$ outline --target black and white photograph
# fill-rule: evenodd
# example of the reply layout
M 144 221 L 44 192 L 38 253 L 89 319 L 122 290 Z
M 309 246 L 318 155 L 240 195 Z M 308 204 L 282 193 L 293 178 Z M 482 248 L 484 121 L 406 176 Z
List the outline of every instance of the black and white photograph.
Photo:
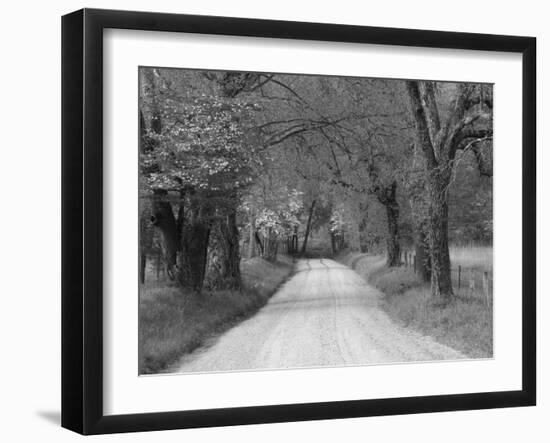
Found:
M 550 87 L 543 87 L 550 74 L 550 29 L 544 3 L 532 0 L 510 3 L 463 0 L 448 6 L 437 0 L 358 2 L 215 0 L 187 2 L 133 0 L 29 2 L 6 2 L 2 31 L 2 203 L 2 310 L 1 442 L 73 443 L 91 435 L 94 442 L 309 443 L 397 442 L 414 443 L 547 443 L 550 411 L 549 352 L 550 236 L 550 155 L 544 155 L 545 122 L 550 121 Z
M 499 295 L 493 292 L 493 84 L 422 79 L 373 78 L 284 73 L 203 70 L 153 66 L 138 67 L 139 84 L 139 147 L 139 234 L 139 375 L 270 370 L 493 359 L 493 306 Z

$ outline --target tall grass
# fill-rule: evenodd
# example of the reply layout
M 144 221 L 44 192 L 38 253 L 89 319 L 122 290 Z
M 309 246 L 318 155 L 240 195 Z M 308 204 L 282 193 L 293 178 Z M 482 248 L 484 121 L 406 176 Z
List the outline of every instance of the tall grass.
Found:
M 183 355 L 193 351 L 218 334 L 223 332 L 250 316 L 263 306 L 276 289 L 291 273 L 292 263 L 289 258 L 279 257 L 278 261 L 273 263 L 257 258 L 242 261 L 241 266 L 244 288 L 240 291 L 216 291 L 199 294 L 183 291 L 175 284 L 168 282 L 149 282 L 141 287 L 139 305 L 139 374 L 146 374 L 162 372 L 175 362 Z
M 382 307 L 393 320 L 402 326 L 411 328 L 421 333 L 432 337 L 439 342 L 460 351 L 471 358 L 488 358 L 493 356 L 493 321 L 492 308 L 485 305 L 482 298 L 472 297 L 455 297 L 451 303 L 443 307 L 432 302 L 430 286 L 420 280 L 411 268 L 387 268 L 384 256 L 354 255 L 343 256 L 342 261 L 351 266 L 370 283 L 377 287 L 383 294 Z M 467 266 L 479 266 L 488 264 L 487 258 L 489 255 L 484 248 L 485 259 L 478 259 L 475 251 L 466 251 L 462 249 L 455 249 L 455 259 Z

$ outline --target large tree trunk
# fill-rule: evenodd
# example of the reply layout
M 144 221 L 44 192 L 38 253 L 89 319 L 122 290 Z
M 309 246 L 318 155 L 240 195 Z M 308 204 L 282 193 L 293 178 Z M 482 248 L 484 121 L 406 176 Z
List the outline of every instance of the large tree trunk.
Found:
M 340 251 L 344 249 L 345 249 L 346 245 L 345 235 L 345 231 L 343 231 L 339 233 L 337 237 L 338 241 L 338 250 Z
M 264 245 L 263 250 L 263 258 L 268 259 L 269 259 L 271 251 L 271 229 L 268 229 L 267 235 L 264 237 L 263 244 Z
M 396 195 L 397 183 L 394 181 L 391 185 L 379 191 L 378 196 L 379 201 L 383 204 L 386 210 L 388 232 L 386 241 L 387 257 L 387 266 L 392 267 L 400 266 L 400 256 L 401 252 L 400 247 L 399 220 L 399 215 L 400 213 Z
M 145 283 L 145 273 L 146 269 L 147 257 L 146 253 L 142 251 L 140 254 L 140 269 L 139 273 L 140 283 L 143 284 Z
M 184 225 L 182 232 L 182 243 L 181 241 L 182 251 L 180 261 L 180 275 L 179 280 L 182 285 L 189 288 L 198 293 L 200 293 L 203 287 L 207 257 L 207 253 L 210 231 L 209 227 L 201 220 L 193 220 Z
M 415 81 L 406 81 L 418 146 L 422 149 L 426 162 L 426 173 L 428 192 L 428 237 L 430 248 L 431 270 L 431 294 L 434 301 L 443 305 L 447 304 L 453 296 L 450 261 L 448 242 L 448 203 L 447 196 L 456 150 L 459 146 L 460 136 L 459 132 L 469 123 L 465 116 L 467 101 L 471 86 L 467 84 L 461 84 L 447 121 L 442 125 L 441 123 L 433 86 L 431 82 L 420 83 Z
M 443 304 L 449 303 L 453 295 L 450 259 L 448 240 L 448 206 L 446 194 L 449 183 L 450 177 L 442 177 L 440 173 L 432 173 L 429 180 L 430 194 L 430 203 L 429 226 L 428 236 L 430 248 L 431 270 L 431 289 L 432 297 L 437 301 Z
M 255 241 L 258 248 L 258 252 L 261 258 L 262 257 L 264 256 L 264 242 L 263 242 L 259 232 L 255 230 L 254 235 Z
M 365 253 L 368 252 L 368 244 L 367 221 L 367 215 L 366 211 L 362 212 L 361 217 L 362 217 L 359 224 L 359 249 L 361 253 Z
M 240 263 L 239 234 L 236 219 L 236 210 L 230 210 L 227 214 L 214 222 L 211 231 L 208 252 L 206 279 L 206 284 L 209 289 L 239 289 L 241 286 Z
M 223 285 L 224 262 L 223 239 L 223 235 L 221 226 L 223 221 L 218 219 L 213 222 L 210 231 L 208 245 L 204 285 L 208 289 L 220 289 Z
M 277 236 L 273 234 L 272 229 L 270 228 L 267 236 L 264 242 L 265 246 L 264 248 L 265 250 L 264 256 L 266 260 L 273 261 L 275 260 L 277 255 L 278 249 L 278 245 Z
M 301 253 L 303 255 L 305 255 L 309 236 L 311 227 L 312 216 L 315 208 L 316 200 L 314 199 L 311 204 L 309 211 L 308 217 L 305 234 L 302 246 Z
M 151 215 L 151 211 L 149 206 L 146 206 L 141 212 L 139 222 L 139 228 L 140 230 L 139 235 L 140 257 L 140 282 L 145 284 L 145 279 L 147 260 L 147 255 L 151 252 L 153 243 L 153 234 L 154 230 L 150 221 Z M 144 203 L 140 201 L 140 206 Z
M 240 259 L 239 240 L 239 233 L 237 225 L 237 220 L 236 209 L 232 209 L 227 216 L 225 221 L 222 225 L 222 231 L 224 243 L 224 269 L 223 276 L 224 288 L 229 289 L 239 289 L 241 286 Z
M 170 202 L 163 199 L 166 195 L 166 191 L 160 190 L 156 190 L 154 199 L 152 205 L 152 211 L 151 222 L 159 231 L 161 235 L 161 244 L 163 259 L 167 269 L 168 274 L 172 280 L 175 277 L 177 254 L 180 246 L 179 237 L 176 220 L 174 216 Z
M 399 208 L 397 204 L 387 204 L 385 205 L 387 217 L 388 235 L 386 242 L 387 250 L 387 266 L 392 267 L 400 266 L 400 255 L 399 230 L 398 226 L 399 214 Z
M 140 258 L 139 278 L 141 284 L 145 284 L 145 279 L 147 259 L 147 255 L 151 248 L 152 244 L 152 236 L 151 229 L 147 229 L 148 224 L 147 219 L 147 211 L 142 210 L 140 215 L 139 222 L 139 236 Z M 140 200 L 140 206 L 142 203 Z M 150 213 L 149 216 L 150 219 Z
M 418 230 L 415 243 L 416 271 L 422 281 L 427 282 L 431 281 L 431 267 L 430 252 L 428 240 L 428 236 L 426 234 L 426 227 L 421 225 Z

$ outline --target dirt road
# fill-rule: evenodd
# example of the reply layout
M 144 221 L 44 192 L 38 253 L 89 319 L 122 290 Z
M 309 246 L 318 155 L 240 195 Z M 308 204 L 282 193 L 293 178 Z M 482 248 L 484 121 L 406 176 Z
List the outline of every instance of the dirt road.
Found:
M 380 292 L 365 282 L 357 273 L 342 264 L 327 259 L 299 260 L 295 274 L 270 300 L 256 315 L 233 328 L 217 339 L 210 345 L 184 357 L 171 371 L 176 372 L 198 372 L 351 365 L 466 358 L 461 353 L 393 323 L 379 307 Z

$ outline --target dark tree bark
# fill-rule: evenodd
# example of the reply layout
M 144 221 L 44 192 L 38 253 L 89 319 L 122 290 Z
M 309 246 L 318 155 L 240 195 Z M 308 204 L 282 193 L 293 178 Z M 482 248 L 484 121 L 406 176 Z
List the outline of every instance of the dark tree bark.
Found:
M 147 251 L 145 245 L 145 241 L 144 237 L 145 231 L 145 221 L 142 213 L 139 220 L 140 238 L 140 268 L 139 273 L 140 283 L 143 284 L 145 283 L 145 274 L 147 259 Z
M 149 86 L 152 92 L 151 93 L 152 102 L 150 108 L 150 115 L 149 126 L 150 130 L 156 134 L 161 134 L 163 128 L 161 114 L 157 100 L 156 85 L 153 72 L 154 71 L 150 70 L 144 74 L 144 80 Z M 158 140 L 153 137 L 150 137 L 147 133 L 147 123 L 142 110 L 140 108 L 139 119 L 140 145 L 140 153 L 148 153 L 155 150 L 158 146 Z M 141 167 L 141 172 L 145 177 L 160 170 L 159 165 L 155 163 L 150 165 Z
M 222 220 L 218 219 L 213 221 L 210 229 L 207 253 L 205 276 L 205 280 L 204 284 L 207 289 L 219 289 L 223 287 L 224 259 L 224 244 L 222 229 L 221 230 Z
M 181 242 L 181 235 L 185 222 L 185 205 L 186 195 L 188 190 L 184 189 L 180 191 L 180 200 L 178 208 L 177 216 L 176 221 L 176 229 L 179 237 L 177 241 Z
M 399 239 L 399 230 L 398 226 L 399 216 L 399 207 L 395 204 L 386 204 L 385 206 L 387 218 L 388 230 L 388 236 L 386 241 L 387 251 L 387 266 L 392 267 L 396 267 L 400 265 L 400 255 L 401 253 Z
M 150 222 L 151 214 L 150 207 L 146 206 L 141 212 L 139 222 L 139 228 L 140 264 L 140 282 L 145 284 L 145 279 L 147 260 L 148 255 L 151 252 L 153 244 L 153 227 Z
M 367 222 L 368 220 L 368 206 L 360 203 L 361 218 L 359 224 L 359 249 L 362 254 L 368 252 Z
M 346 245 L 345 236 L 345 232 L 341 232 L 337 234 L 337 247 L 338 251 L 345 249 Z
M 271 230 L 269 229 L 267 234 L 264 238 L 263 242 L 264 248 L 263 258 L 265 259 L 269 259 L 272 251 L 271 250 Z
M 182 242 L 181 240 L 182 251 L 180 261 L 180 272 L 179 279 L 182 286 L 187 287 L 198 293 L 202 291 L 205 274 L 208 246 L 210 231 L 209 227 L 202 220 L 192 220 L 188 223 L 186 223 L 182 231 Z
M 152 211 L 151 222 L 159 231 L 161 235 L 161 244 L 163 259 L 166 266 L 169 277 L 174 280 L 176 273 L 176 267 L 177 253 L 180 248 L 179 235 L 176 220 L 173 213 L 171 204 L 164 199 L 167 193 L 162 190 L 156 190 L 152 206 Z
M 306 228 L 304 239 L 302 244 L 301 255 L 305 255 L 307 246 L 308 239 L 310 234 L 311 224 L 313 214 L 316 202 L 315 198 L 310 205 L 310 206 Z
M 239 238 L 239 233 L 237 225 L 237 221 L 236 208 L 230 211 L 221 227 L 222 235 L 224 243 L 224 269 L 223 276 L 224 288 L 229 289 L 239 289 L 241 286 L 240 259 Z
M 425 231 L 426 227 L 421 225 L 418 229 L 415 241 L 416 270 L 417 273 L 423 282 L 427 282 L 431 281 L 431 264 L 429 246 L 428 242 L 428 238 Z
M 431 207 L 429 221 L 428 238 L 430 246 L 431 272 L 431 276 L 432 294 L 443 303 L 448 303 L 453 295 L 448 237 L 448 205 L 446 193 L 450 181 L 450 177 L 438 177 L 442 174 L 435 174 L 429 186 L 430 193 Z
M 387 266 L 392 267 L 400 266 L 400 256 L 401 252 L 400 245 L 399 220 L 400 211 L 396 196 L 397 182 L 393 181 L 391 185 L 377 190 L 377 198 L 384 206 L 386 211 L 388 231 L 388 235 L 386 240 L 387 258 Z
M 139 272 L 140 279 L 140 283 L 143 284 L 145 283 L 145 273 L 147 260 L 147 256 L 146 253 L 142 252 L 140 254 L 140 274 Z
M 236 218 L 236 210 L 230 210 L 224 214 L 225 211 L 221 211 L 212 225 L 208 249 L 207 272 L 207 284 L 210 289 L 238 289 L 241 287 L 239 235 Z

